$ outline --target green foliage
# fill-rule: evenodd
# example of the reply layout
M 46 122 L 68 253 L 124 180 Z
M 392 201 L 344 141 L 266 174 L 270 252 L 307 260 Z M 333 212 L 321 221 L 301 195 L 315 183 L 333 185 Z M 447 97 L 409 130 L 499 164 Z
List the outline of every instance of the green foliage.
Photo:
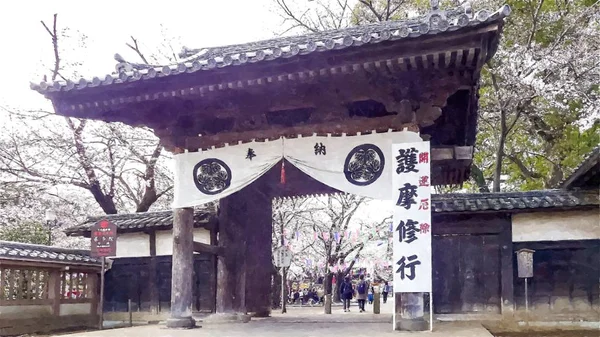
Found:
M 495 159 L 501 155 L 501 188 L 505 190 L 530 190 L 557 187 L 599 142 L 598 112 L 600 105 L 598 84 L 600 77 L 598 58 L 600 39 L 600 26 L 598 22 L 598 1 L 577 0 L 573 1 L 539 0 L 508 0 L 512 12 L 506 23 L 499 49 L 493 60 L 482 70 L 479 106 L 480 116 L 474 163 L 481 169 L 487 181 L 493 181 L 496 166 Z M 484 6 L 500 6 L 501 2 L 493 2 Z M 502 118 L 508 126 L 502 130 Z M 492 74 L 496 80 L 496 87 L 491 81 Z M 505 136 L 505 144 L 500 143 L 501 136 Z
M 0 228 L 0 240 L 20 242 L 34 244 L 48 244 L 48 230 L 41 223 L 25 221 L 12 225 L 5 225 Z

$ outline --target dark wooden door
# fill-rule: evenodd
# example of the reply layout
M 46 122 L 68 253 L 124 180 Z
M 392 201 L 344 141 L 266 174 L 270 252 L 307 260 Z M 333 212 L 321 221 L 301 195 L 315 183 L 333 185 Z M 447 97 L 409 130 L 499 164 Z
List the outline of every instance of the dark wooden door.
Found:
M 215 302 L 216 272 L 213 261 L 209 256 L 195 254 L 194 267 L 194 283 L 193 296 L 194 298 L 192 306 L 194 311 L 203 312 L 214 312 L 215 308 Z
M 501 298 L 500 277 L 501 273 L 500 260 L 500 249 L 498 235 L 485 235 L 452 234 L 448 235 L 434 235 L 433 242 L 433 279 L 434 313 L 468 313 L 481 312 L 500 313 Z

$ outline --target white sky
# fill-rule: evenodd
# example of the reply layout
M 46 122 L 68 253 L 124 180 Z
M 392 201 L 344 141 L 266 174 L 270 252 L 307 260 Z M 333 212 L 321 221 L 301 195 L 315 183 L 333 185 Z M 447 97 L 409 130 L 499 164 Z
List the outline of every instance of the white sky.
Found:
M 131 0 L 75 1 L 71 0 L 47 1 L 20 0 L 16 1 L 1 1 L 0 7 L 3 17 L 0 21 L 0 63 L 3 68 L 0 84 L 0 106 L 21 109 L 51 109 L 49 102 L 29 88 L 30 81 L 39 83 L 53 63 L 53 53 L 50 37 L 41 24 L 40 19 L 51 25 L 54 13 L 58 13 L 58 28 L 69 28 L 73 36 L 77 36 L 76 30 L 87 36 L 86 48 L 72 53 L 71 60 L 84 62 L 81 75 L 86 78 L 105 75 L 112 72 L 116 63 L 112 57 L 118 52 L 128 60 L 139 61 L 125 44 L 133 34 L 142 44 L 141 48 L 148 54 L 154 52 L 162 42 L 161 23 L 167 30 L 166 36 L 175 38 L 183 45 L 192 48 L 226 45 L 270 38 L 281 28 L 282 21 L 274 11 L 274 0 L 208 0 L 161 2 Z M 0 123 L 7 116 L 0 111 Z M 177 45 L 175 52 L 180 52 Z

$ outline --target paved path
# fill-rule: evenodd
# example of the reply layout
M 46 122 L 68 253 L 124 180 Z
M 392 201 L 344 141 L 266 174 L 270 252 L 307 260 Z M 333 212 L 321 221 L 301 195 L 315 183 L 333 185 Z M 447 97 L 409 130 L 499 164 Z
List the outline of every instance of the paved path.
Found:
M 224 323 L 216 324 L 200 323 L 202 328 L 187 330 L 173 330 L 167 329 L 162 325 L 154 325 L 128 328 L 76 333 L 67 335 L 71 337 L 187 337 L 244 337 L 248 336 L 265 337 L 309 337 L 316 336 L 323 337 L 338 336 L 361 337 L 396 336 L 423 336 L 440 337 L 444 336 L 461 337 L 492 337 L 492 335 L 477 322 L 442 322 L 434 324 L 434 332 L 413 333 L 392 331 L 392 315 L 393 303 L 382 304 L 382 314 L 376 315 L 372 313 L 372 306 L 367 306 L 367 312 L 359 313 L 355 304 L 350 313 L 345 313 L 342 308 L 334 307 L 331 315 L 325 315 L 321 306 L 297 308 L 299 307 L 288 308 L 288 313 L 284 314 L 274 311 L 272 317 L 266 318 L 254 318 L 250 323 Z
M 146 326 L 69 334 L 69 337 L 173 337 L 244 337 L 248 336 L 265 337 L 308 337 L 317 336 L 321 337 L 338 336 L 363 337 L 390 336 L 413 336 L 421 335 L 435 337 L 449 336 L 456 337 L 489 337 L 493 336 L 479 324 L 469 323 L 453 323 L 447 322 L 438 324 L 433 332 L 414 333 L 391 331 L 391 323 L 278 323 L 263 321 L 253 321 L 249 323 L 220 324 L 205 325 L 201 328 L 189 330 L 174 330 L 168 329 L 161 325 Z
M 316 336 L 323 337 L 338 336 L 361 337 L 396 336 L 427 336 L 436 337 L 440 336 L 465 337 L 492 337 L 492 335 L 477 322 L 442 322 L 434 323 L 434 332 L 413 333 L 392 331 L 392 318 L 393 302 L 381 304 L 381 314 L 376 315 L 372 313 L 372 306 L 367 305 L 365 313 L 359 313 L 357 305 L 353 303 L 350 312 L 344 312 L 341 307 L 334 306 L 331 315 L 325 315 L 322 306 L 306 307 L 294 307 L 288 308 L 288 313 L 282 314 L 274 309 L 272 316 L 267 318 L 254 318 L 248 323 L 201 323 L 201 328 L 189 330 L 175 330 L 167 329 L 162 325 L 152 325 L 129 328 L 113 329 L 68 334 L 69 337 L 210 337 L 244 337 L 248 336 L 263 337 L 309 337 Z

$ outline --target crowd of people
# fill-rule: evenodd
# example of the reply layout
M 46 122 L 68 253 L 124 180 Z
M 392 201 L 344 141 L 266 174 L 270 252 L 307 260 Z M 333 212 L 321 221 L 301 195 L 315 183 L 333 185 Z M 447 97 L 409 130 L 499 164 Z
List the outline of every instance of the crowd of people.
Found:
M 301 291 L 297 289 L 292 291 L 292 293 L 288 301 L 291 304 L 311 305 L 322 304 L 324 303 L 324 293 L 323 289 L 312 288 L 310 289 L 304 289 Z
M 351 281 L 350 277 L 346 277 L 339 287 L 340 297 L 343 303 L 344 311 L 349 313 L 350 309 L 350 302 L 353 298 L 357 298 L 359 312 L 365 312 L 365 303 L 373 304 L 375 291 L 376 291 L 373 285 L 365 279 L 364 275 L 360 275 L 356 285 Z M 323 288 L 306 288 L 302 290 L 293 289 L 288 297 L 288 304 L 310 305 L 311 306 L 324 304 L 324 292 Z M 387 302 L 388 295 L 391 291 L 391 287 L 386 280 L 384 283 L 380 285 L 378 290 L 381 291 L 383 303 Z

